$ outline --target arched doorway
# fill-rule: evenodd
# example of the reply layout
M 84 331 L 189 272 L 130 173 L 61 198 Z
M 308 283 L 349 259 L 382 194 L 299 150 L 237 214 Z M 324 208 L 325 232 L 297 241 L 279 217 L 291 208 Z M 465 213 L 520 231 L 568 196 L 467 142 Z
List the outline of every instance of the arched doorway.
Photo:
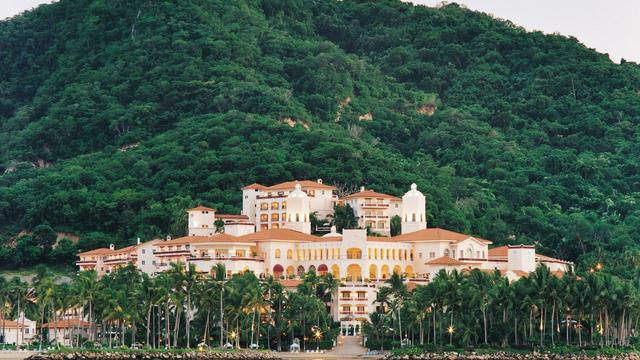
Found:
M 340 277 L 340 273 L 339 266 L 335 264 L 333 266 L 332 264 L 331 270 L 333 277 L 337 279 Z
M 407 265 L 406 268 L 405 272 L 407 277 L 409 278 L 413 278 L 414 277 L 414 273 L 413 269 L 411 265 Z
M 299 267 L 298 265 L 297 271 L 297 275 L 300 277 L 304 276 L 305 269 L 304 268 L 301 264 Z
M 273 267 L 273 275 L 276 279 L 277 278 L 281 277 L 284 271 L 283 265 L 277 264 Z
M 318 273 L 321 275 L 326 275 L 328 273 L 328 269 L 327 265 L 323 264 L 322 264 L 318 266 Z
M 399 265 L 395 265 L 397 266 L 394 266 L 393 271 L 394 274 L 400 275 L 402 271 L 400 266 Z
M 370 280 L 374 280 L 377 279 L 377 266 L 373 264 L 371 266 L 370 264 L 369 274 L 369 278 Z
M 295 275 L 295 268 L 292 266 L 288 266 L 286 270 L 287 277 L 289 277 Z
M 389 269 L 388 265 L 383 265 L 381 268 L 381 278 L 383 279 L 387 279 L 389 276 Z
M 352 264 L 347 267 L 347 281 L 361 281 L 362 277 L 362 271 L 360 266 L 356 264 Z

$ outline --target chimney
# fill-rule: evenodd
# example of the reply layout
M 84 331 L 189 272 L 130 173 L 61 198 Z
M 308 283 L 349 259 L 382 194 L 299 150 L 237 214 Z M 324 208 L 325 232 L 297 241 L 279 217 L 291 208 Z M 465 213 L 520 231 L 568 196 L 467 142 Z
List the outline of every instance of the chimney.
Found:
M 317 183 L 319 184 L 323 184 L 323 180 L 321 179 L 317 179 Z
M 110 244 L 109 247 L 109 249 L 113 251 L 114 249 L 115 251 L 115 245 L 114 244 Z
M 137 239 L 137 245 L 140 245 L 141 244 L 141 240 L 139 236 Z
M 365 191 L 365 187 L 363 186 L 360 187 L 360 192 L 361 192 Z

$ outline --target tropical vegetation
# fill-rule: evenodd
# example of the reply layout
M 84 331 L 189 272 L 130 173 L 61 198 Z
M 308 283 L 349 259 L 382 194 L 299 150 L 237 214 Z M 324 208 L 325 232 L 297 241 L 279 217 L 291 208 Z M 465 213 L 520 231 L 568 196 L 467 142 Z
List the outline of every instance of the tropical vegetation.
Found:
M 637 347 L 640 343 L 636 330 L 637 321 L 640 317 L 640 284 L 621 279 L 604 271 L 602 264 L 597 264 L 588 272 L 577 274 L 571 271 L 559 276 L 542 264 L 529 275 L 511 282 L 498 271 L 489 273 L 476 269 L 468 271 L 440 271 L 431 282 L 409 291 L 400 274 L 394 274 L 388 281 L 388 286 L 380 290 L 378 300 L 382 305 L 371 316 L 371 320 L 364 328 L 368 339 L 367 346 L 373 349 L 385 349 L 415 346 L 426 350 L 484 348 L 557 349 L 622 348 Z
M 496 244 L 537 243 L 540 252 L 588 264 L 607 258 L 619 264 L 616 274 L 629 277 L 629 264 L 636 264 L 640 223 L 640 148 L 637 144 L 640 126 L 640 68 L 634 62 L 615 63 L 572 38 L 526 31 L 514 24 L 452 4 L 431 8 L 398 1 L 210 0 L 59 0 L 0 23 L 0 267 L 11 268 L 42 263 L 71 263 L 76 252 L 115 243 L 119 248 L 136 240 L 184 234 L 184 209 L 204 202 L 226 214 L 240 211 L 240 187 L 253 182 L 269 184 L 290 179 L 321 178 L 346 190 L 361 185 L 398 196 L 414 181 L 427 196 L 429 224 L 494 240 Z M 52 245 L 49 228 L 57 235 Z
M 85 331 L 79 328 L 72 329 L 68 340 L 72 347 L 93 349 L 97 346 L 110 349 L 125 347 L 169 349 L 208 347 L 229 348 L 256 348 L 278 350 L 287 349 L 297 337 L 302 349 L 330 348 L 337 335 L 336 325 L 326 310 L 339 283 L 329 275 L 319 276 L 312 272 L 306 274 L 295 293 L 285 290 L 280 282 L 272 278 L 260 279 L 250 272 L 228 276 L 224 265 L 216 265 L 209 274 L 197 273 L 193 265 L 174 263 L 171 270 L 151 277 L 130 266 L 121 268 L 99 279 L 95 271 L 82 271 L 68 283 L 58 283 L 43 270 L 29 284 L 16 277 L 10 280 L 0 277 L 0 334 L 4 334 L 3 319 L 15 318 L 23 310 L 29 318 L 37 321 L 39 331 L 35 342 L 39 346 L 60 346 L 41 325 L 51 323 L 55 335 L 56 321 L 66 317 L 81 317 L 92 325 Z

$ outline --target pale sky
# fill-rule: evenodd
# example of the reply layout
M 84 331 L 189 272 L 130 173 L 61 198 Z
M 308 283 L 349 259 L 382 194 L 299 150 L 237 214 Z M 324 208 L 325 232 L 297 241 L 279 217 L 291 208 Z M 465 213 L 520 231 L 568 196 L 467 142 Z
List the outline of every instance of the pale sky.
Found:
M 619 62 L 620 57 L 640 63 L 640 0 L 457 0 L 456 3 L 462 4 L 471 9 L 488 13 L 500 18 L 507 19 L 529 30 L 538 30 L 548 33 L 558 33 L 569 36 L 574 36 L 587 46 L 603 53 L 608 53 L 613 61 Z M 49 3 L 53 0 L 0 0 L 0 19 L 4 19 L 43 3 Z M 416 4 L 423 4 L 429 6 L 438 6 L 442 0 L 411 0 Z

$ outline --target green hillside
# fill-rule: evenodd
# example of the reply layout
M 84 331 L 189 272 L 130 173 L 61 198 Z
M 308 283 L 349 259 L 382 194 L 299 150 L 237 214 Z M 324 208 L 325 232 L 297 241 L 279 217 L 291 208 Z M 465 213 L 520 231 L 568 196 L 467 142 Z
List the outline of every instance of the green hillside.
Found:
M 363 185 L 399 196 L 414 181 L 428 197 L 429 224 L 489 238 L 499 244 L 513 242 L 538 243 L 541 252 L 589 264 L 596 259 L 632 259 L 640 247 L 640 67 L 632 62 L 612 63 L 607 56 L 584 47 L 575 39 L 526 31 L 511 23 L 451 5 L 435 9 L 410 5 L 399 1 L 265 0 L 228 1 L 208 0 L 62 0 L 0 23 L 0 186 L 0 258 L 0 267 L 69 260 L 74 252 L 114 242 L 122 245 L 140 238 L 181 234 L 183 209 L 202 202 L 225 212 L 238 212 L 241 204 L 240 187 L 253 182 L 272 183 L 291 179 L 322 178 L 325 182 L 349 186 Z M 80 241 L 49 252 L 48 228 L 80 235 Z M 37 228 L 41 231 L 15 239 L 17 233 Z

